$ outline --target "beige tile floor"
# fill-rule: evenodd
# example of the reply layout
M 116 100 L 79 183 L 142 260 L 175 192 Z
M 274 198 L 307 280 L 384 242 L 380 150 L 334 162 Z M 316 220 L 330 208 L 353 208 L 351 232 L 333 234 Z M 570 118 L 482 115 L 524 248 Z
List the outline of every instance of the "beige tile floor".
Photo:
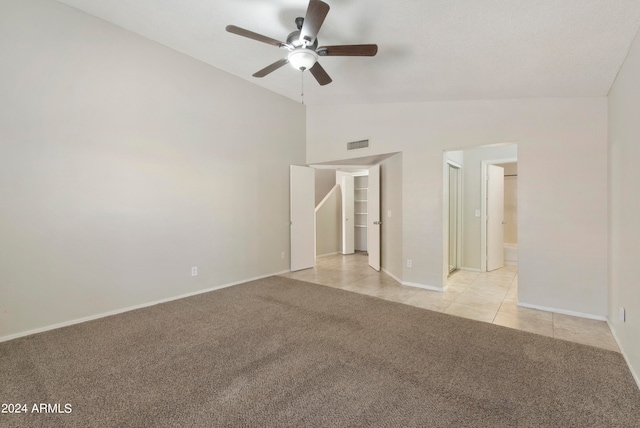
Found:
M 541 311 L 517 306 L 517 296 L 518 278 L 516 267 L 507 267 L 486 273 L 479 273 L 461 270 L 450 275 L 444 292 L 432 291 L 402 285 L 385 273 L 375 271 L 368 266 L 367 257 L 360 253 L 348 256 L 338 255 L 318 258 L 316 268 L 287 273 L 283 276 L 343 289 L 431 310 L 490 323 L 543 335 L 620 352 L 606 322 Z

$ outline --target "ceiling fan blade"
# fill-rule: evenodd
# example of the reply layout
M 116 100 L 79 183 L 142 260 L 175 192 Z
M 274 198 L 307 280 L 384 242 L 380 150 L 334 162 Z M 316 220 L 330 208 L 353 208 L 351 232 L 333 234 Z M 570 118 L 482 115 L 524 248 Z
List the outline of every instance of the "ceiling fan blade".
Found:
M 226 27 L 226 31 L 235 34 L 255 40 L 272 45 L 279 47 L 283 46 L 284 43 L 274 39 L 251 31 L 233 25 L 229 25 Z
M 272 72 L 287 64 L 288 64 L 289 60 L 285 57 L 262 69 L 252 75 L 254 77 L 259 77 L 257 78 L 263 77 Z
M 310 0 L 300 33 L 300 41 L 304 43 L 305 39 L 309 44 L 313 44 L 322 25 L 324 20 L 329 12 L 330 6 L 326 3 L 320 0 Z
M 317 62 L 309 69 L 311 73 L 321 86 L 327 85 L 333 81 L 322 66 Z
M 320 56 L 376 56 L 379 47 L 375 44 L 361 44 L 359 45 L 345 45 L 325 46 L 317 48 L 317 54 Z

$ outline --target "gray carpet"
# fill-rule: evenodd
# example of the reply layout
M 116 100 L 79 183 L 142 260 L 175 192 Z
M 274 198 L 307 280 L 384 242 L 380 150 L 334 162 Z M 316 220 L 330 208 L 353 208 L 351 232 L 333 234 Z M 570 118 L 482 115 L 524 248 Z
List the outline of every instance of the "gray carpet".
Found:
M 0 344 L 0 403 L 27 403 L 31 412 L 33 403 L 70 404 L 73 411 L 67 414 L 0 414 L 0 426 L 113 427 L 305 426 L 550 427 L 640 427 L 640 393 L 620 353 L 608 351 L 451 316 L 344 291 L 280 277 L 270 278 L 23 338 Z

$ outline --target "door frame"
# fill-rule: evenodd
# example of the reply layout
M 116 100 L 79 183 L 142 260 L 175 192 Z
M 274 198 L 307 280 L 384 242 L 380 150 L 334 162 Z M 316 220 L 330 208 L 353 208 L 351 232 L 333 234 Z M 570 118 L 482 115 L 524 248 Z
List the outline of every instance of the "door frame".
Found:
M 502 158 L 504 159 L 488 160 L 482 161 L 481 194 L 481 248 L 480 257 L 481 272 L 487 272 L 487 227 L 486 223 L 487 219 L 487 205 L 486 201 L 487 195 L 487 190 L 486 186 L 487 182 L 487 165 L 497 165 L 518 162 L 518 158 Z
M 368 177 L 367 208 L 367 242 L 368 262 L 370 267 L 377 271 L 381 271 L 382 253 L 382 234 L 381 227 L 383 223 L 381 212 L 381 172 L 380 163 L 369 167 L 367 173 Z M 374 241 L 378 245 L 371 245 Z M 372 181 L 372 175 L 374 178 Z
M 462 219 L 463 209 L 463 199 L 462 195 L 463 189 L 463 165 L 450 159 L 446 159 L 445 166 L 447 170 L 446 189 L 445 193 L 446 203 L 446 225 L 447 235 L 450 236 L 450 220 L 449 203 L 450 195 L 449 191 L 450 187 L 449 176 L 449 169 L 452 167 L 458 169 L 457 201 L 457 214 L 456 219 L 458 232 L 456 236 L 456 248 L 457 270 L 462 266 L 462 247 L 463 223 Z M 449 254 L 450 250 L 449 245 L 449 239 L 446 239 L 446 262 L 445 260 L 447 276 L 451 274 L 452 272 L 449 267 Z

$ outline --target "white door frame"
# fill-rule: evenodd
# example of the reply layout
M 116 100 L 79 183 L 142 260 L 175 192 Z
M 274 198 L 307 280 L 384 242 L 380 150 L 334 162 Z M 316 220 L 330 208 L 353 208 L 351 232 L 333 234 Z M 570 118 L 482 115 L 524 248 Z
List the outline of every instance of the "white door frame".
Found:
M 444 199 L 446 215 L 445 228 L 448 236 L 449 232 L 449 220 L 450 216 L 449 209 L 449 191 L 450 187 L 449 178 L 449 169 L 451 166 L 459 170 L 457 193 L 457 228 L 458 232 L 456 238 L 456 254 L 458 269 L 462 266 L 462 244 L 463 224 L 462 220 L 463 208 L 463 200 L 462 196 L 463 188 L 463 166 L 455 161 L 447 159 L 446 162 L 445 167 L 447 175 L 446 184 L 446 188 L 444 192 Z M 446 259 L 445 263 L 447 276 L 450 274 L 448 261 L 449 251 L 449 240 L 447 235 L 447 240 L 444 240 L 446 248 Z
M 487 256 L 486 252 L 487 236 L 487 229 L 486 225 L 487 217 L 487 206 L 486 202 L 487 194 L 486 186 L 487 178 L 487 165 L 499 165 L 501 164 L 517 162 L 517 158 L 502 158 L 504 159 L 488 160 L 482 161 L 481 194 L 481 258 L 480 262 L 481 266 L 481 272 L 487 272 Z
M 379 163 L 370 167 L 368 174 L 369 178 L 368 182 L 367 203 L 367 240 L 368 262 L 370 267 L 377 271 L 381 270 L 381 228 L 382 222 L 380 209 L 381 207 L 381 191 L 380 187 L 381 181 L 381 169 Z

